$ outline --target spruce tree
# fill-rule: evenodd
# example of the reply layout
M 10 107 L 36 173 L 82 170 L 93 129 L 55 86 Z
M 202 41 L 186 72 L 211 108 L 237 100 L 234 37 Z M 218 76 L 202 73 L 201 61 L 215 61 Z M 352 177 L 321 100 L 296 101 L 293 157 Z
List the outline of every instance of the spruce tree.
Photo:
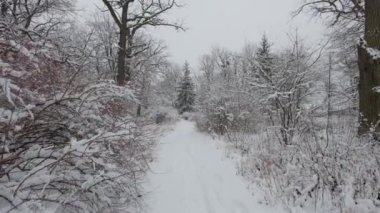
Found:
M 178 110 L 180 114 L 184 113 L 185 112 L 189 112 L 194 110 L 194 108 L 193 108 L 195 100 L 194 85 L 191 78 L 189 65 L 186 61 L 184 68 L 184 75 L 182 80 L 178 88 L 178 94 L 177 99 L 175 103 L 175 106 Z
M 258 48 L 257 53 L 258 62 L 260 63 L 262 69 L 268 77 L 271 77 L 272 76 L 272 72 L 271 68 L 272 60 L 271 49 L 272 45 L 269 41 L 266 35 L 264 34 Z

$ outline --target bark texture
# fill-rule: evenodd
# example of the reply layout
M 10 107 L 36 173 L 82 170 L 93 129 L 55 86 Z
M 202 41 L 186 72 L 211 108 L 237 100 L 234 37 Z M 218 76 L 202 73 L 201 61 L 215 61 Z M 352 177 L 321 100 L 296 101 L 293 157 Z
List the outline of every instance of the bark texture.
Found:
M 374 131 L 380 134 L 380 127 L 378 124 L 380 116 L 380 93 L 375 91 L 375 88 L 380 86 L 380 65 L 379 60 L 372 57 L 369 53 L 368 48 L 376 49 L 380 49 L 380 0 L 366 0 L 365 5 L 365 39 L 366 43 L 361 44 L 358 48 L 358 60 L 360 72 L 359 93 L 359 107 L 361 115 L 361 123 L 359 131 L 360 134 L 368 133 L 372 127 L 375 127 Z
M 128 5 L 126 2 L 122 8 L 121 26 L 120 24 L 119 29 L 120 29 L 119 38 L 119 46 L 117 66 L 117 84 L 120 85 L 124 85 L 127 80 L 126 77 L 130 75 L 126 72 L 125 66 L 126 68 L 126 62 L 127 42 L 128 30 L 126 26 L 127 25 L 128 9 Z

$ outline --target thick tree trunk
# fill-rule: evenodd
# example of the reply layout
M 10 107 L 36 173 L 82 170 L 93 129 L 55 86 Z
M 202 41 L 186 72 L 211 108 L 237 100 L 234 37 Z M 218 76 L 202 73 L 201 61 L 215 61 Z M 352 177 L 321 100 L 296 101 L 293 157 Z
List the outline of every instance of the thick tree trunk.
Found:
M 366 17 L 365 28 L 366 26 L 365 35 L 365 39 L 368 45 L 368 47 L 376 48 L 380 48 L 380 1 L 378 0 L 366 0 L 366 9 L 365 7 L 366 13 Z
M 118 54 L 117 69 L 117 84 L 121 86 L 124 85 L 126 79 L 125 70 L 125 64 L 126 48 L 127 38 L 127 34 L 125 29 L 120 29 L 119 48 Z
M 380 126 L 377 124 L 380 120 L 380 94 L 373 89 L 380 86 L 380 64 L 379 60 L 375 60 L 369 53 L 368 48 L 380 49 L 380 0 L 366 0 L 365 5 L 366 12 L 365 31 L 365 39 L 368 45 L 360 45 L 358 49 L 358 60 L 360 72 L 359 93 L 359 108 L 361 115 L 361 123 L 359 133 L 362 134 L 369 132 L 372 127 L 377 127 L 373 130 L 377 133 L 380 133 Z
M 126 73 L 126 60 L 128 44 L 129 30 L 127 25 L 128 11 L 129 6 L 126 2 L 122 9 L 121 26 L 119 26 L 120 31 L 119 34 L 119 49 L 118 53 L 117 70 L 117 84 L 122 86 L 123 85 L 124 85 L 126 81 L 129 81 L 129 73 L 130 72 Z
M 360 134 L 364 134 L 370 131 L 370 127 L 376 127 L 375 131 L 380 133 L 380 129 L 377 125 L 379 120 L 380 108 L 380 93 L 376 92 L 373 88 L 380 86 L 380 67 L 378 62 L 373 61 L 368 53 L 366 48 L 359 47 L 359 65 L 360 71 L 359 94 L 359 107 L 361 115 L 361 123 L 359 131 Z

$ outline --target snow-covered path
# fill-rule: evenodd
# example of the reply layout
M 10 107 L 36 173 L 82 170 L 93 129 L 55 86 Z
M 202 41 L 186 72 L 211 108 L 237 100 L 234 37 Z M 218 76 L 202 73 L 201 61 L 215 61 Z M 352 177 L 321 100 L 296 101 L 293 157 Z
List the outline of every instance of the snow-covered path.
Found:
M 152 172 L 149 176 L 146 188 L 147 192 L 146 197 L 149 206 L 147 213 L 265 213 L 276 213 L 280 211 L 265 206 L 259 205 L 248 190 L 247 185 L 242 178 L 236 175 L 236 169 L 233 162 L 228 159 L 223 159 L 223 155 L 221 151 L 216 148 L 215 143 L 210 137 L 201 133 L 197 132 L 193 123 L 186 121 L 181 121 L 176 125 L 175 129 L 162 139 L 159 146 L 157 162 L 152 165 Z

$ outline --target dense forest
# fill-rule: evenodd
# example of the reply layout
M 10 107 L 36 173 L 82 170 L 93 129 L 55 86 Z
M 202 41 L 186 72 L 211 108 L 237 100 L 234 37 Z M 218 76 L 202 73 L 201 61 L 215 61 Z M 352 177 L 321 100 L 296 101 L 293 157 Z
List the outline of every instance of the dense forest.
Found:
M 179 124 L 180 128 L 191 128 L 183 120 L 194 125 L 200 137 L 182 136 L 177 132 L 173 141 L 201 140 L 208 136 L 218 142 L 226 157 L 236 163 L 236 176 L 242 176 L 250 191 L 260 190 L 263 194 L 260 205 L 280 208 L 285 212 L 336 212 L 355 213 L 380 211 L 380 93 L 380 0 L 302 0 L 289 16 L 294 17 L 304 14 L 323 21 L 326 26 L 327 37 L 319 44 L 312 44 L 295 29 L 283 35 L 288 41 L 285 46 L 272 42 L 270 35 L 263 33 L 261 40 L 248 42 L 237 51 L 218 45 L 201 55 L 197 66 L 181 61 L 172 61 L 165 43 L 154 35 L 155 29 L 168 27 L 186 34 L 187 25 L 166 15 L 170 12 L 187 6 L 184 1 L 170 0 L 97 0 L 97 10 L 90 18 L 78 20 L 82 13 L 74 0 L 0 0 L 0 212 L 150 212 L 144 183 L 154 164 L 159 162 L 158 155 L 164 136 Z M 202 212 L 189 209 L 183 212 Z M 254 212 L 254 208 L 248 210 L 238 212 Z M 180 158 L 184 153 L 177 153 Z

